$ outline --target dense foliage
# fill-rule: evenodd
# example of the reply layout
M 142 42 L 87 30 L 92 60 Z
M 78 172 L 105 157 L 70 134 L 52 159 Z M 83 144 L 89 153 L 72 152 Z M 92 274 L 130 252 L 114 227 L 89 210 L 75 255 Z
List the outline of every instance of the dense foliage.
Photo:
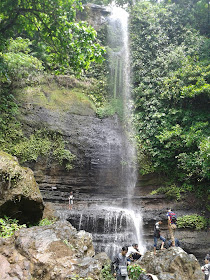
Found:
M 210 220 L 209 220 L 203 216 L 200 216 L 196 214 L 192 214 L 194 215 L 187 215 L 180 217 L 178 217 L 177 222 L 178 229 L 179 228 L 187 228 L 199 230 L 206 229 L 208 228 Z
M 76 18 L 76 11 L 82 9 L 81 3 L 77 0 L 55 0 L 47 1 L 35 0 L 37 1 L 27 0 L 1 0 L 0 5 L 0 51 L 4 52 L 5 48 L 8 43 L 8 39 L 20 37 L 31 40 L 31 51 L 35 57 L 41 60 L 46 68 L 56 71 L 58 73 L 71 70 L 78 72 L 89 68 L 90 63 L 95 61 L 98 62 L 102 60 L 102 55 L 104 51 L 96 41 L 96 33 L 94 29 L 85 22 L 77 21 Z
M 174 4 L 152 4 L 148 2 L 142 2 L 133 7 L 131 13 L 131 23 L 130 27 L 133 75 L 133 93 L 135 101 L 137 136 L 139 147 L 139 158 L 142 173 L 158 172 L 164 174 L 173 182 L 180 184 L 187 183 L 204 192 L 208 190 L 207 180 L 209 179 L 209 152 L 210 148 L 209 139 L 209 115 L 210 77 L 209 52 L 206 46 L 209 45 L 209 39 L 201 36 L 194 28 L 196 24 L 191 25 L 193 13 L 187 14 L 185 10 Z

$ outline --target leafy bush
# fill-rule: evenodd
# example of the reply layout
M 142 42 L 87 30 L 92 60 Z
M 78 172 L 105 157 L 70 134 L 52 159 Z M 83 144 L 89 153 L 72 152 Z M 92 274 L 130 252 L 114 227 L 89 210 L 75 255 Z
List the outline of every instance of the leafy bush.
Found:
M 39 156 L 43 156 L 50 155 L 61 164 L 65 163 L 67 171 L 73 168 L 72 162 L 76 157 L 70 151 L 65 148 L 66 143 L 62 137 L 59 133 L 53 132 L 43 129 L 38 130 L 33 134 L 31 134 L 28 138 L 24 136 L 22 131 L 19 127 L 18 122 L 14 122 L 14 124 L 9 123 L 10 130 L 0 135 L 0 149 L 1 149 L 19 158 L 21 163 L 28 161 L 36 161 Z M 14 129 L 12 126 L 10 125 L 14 125 Z
M 114 277 L 113 276 L 113 275 L 111 271 L 111 266 L 110 264 L 106 264 L 101 271 L 100 280 L 113 280 L 116 278 Z
M 185 184 L 184 184 L 180 187 L 179 187 L 174 184 L 169 186 L 163 187 L 161 187 L 151 192 L 151 195 L 160 194 L 165 194 L 166 196 L 166 198 L 171 199 L 171 200 L 176 199 L 177 201 L 183 198 L 183 194 L 188 192 L 192 192 L 194 190 L 193 186 Z
M 21 225 L 18 224 L 18 220 L 14 219 L 11 219 L 5 216 L 3 220 L 3 218 L 0 218 L 0 237 L 7 238 L 12 236 L 13 234 L 14 236 L 15 231 L 17 231 L 22 228 L 27 226 L 25 224 Z
M 199 230 L 207 228 L 210 223 L 210 220 L 202 216 L 196 215 L 198 214 L 194 214 L 192 215 L 187 215 L 180 217 L 178 217 L 177 222 L 178 229 L 179 228 L 189 228 Z
M 51 219 L 45 218 L 43 219 L 40 221 L 39 220 L 38 226 L 44 226 L 54 224 L 56 222 L 56 218 Z
M 128 269 L 129 279 L 134 280 L 138 280 L 140 276 L 140 275 L 145 273 L 145 270 L 141 268 L 141 266 L 137 264 L 130 264 L 132 265 L 128 265 Z
M 2 57 L 4 62 L 7 66 L 7 68 L 8 82 L 15 81 L 20 81 L 18 80 L 29 78 L 29 76 L 33 76 L 36 75 L 44 69 L 41 61 L 29 54 L 30 50 L 29 46 L 31 43 L 29 39 L 23 39 L 19 37 L 16 39 L 10 39 L 8 48 L 2 53 L 1 54 Z

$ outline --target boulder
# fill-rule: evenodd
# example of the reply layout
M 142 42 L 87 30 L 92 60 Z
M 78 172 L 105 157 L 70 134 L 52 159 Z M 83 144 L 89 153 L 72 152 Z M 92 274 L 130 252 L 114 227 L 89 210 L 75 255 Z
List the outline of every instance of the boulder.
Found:
M 100 272 L 102 268 L 102 260 L 93 257 L 95 254 L 92 242 L 92 238 L 91 234 L 84 231 L 77 231 L 71 224 L 66 221 L 58 221 L 51 225 L 39 227 L 23 228 L 15 234 L 14 238 L 6 239 L 0 239 L 0 255 L 2 280 L 16 280 L 35 279 L 50 280 L 57 279 L 61 280 L 68 279 L 73 279 L 77 275 L 84 278 L 90 277 L 93 279 L 99 279 Z
M 149 273 L 153 274 L 157 276 L 159 280 L 199 280 L 203 279 L 203 274 L 201 270 L 200 266 L 197 260 L 194 255 L 186 253 L 182 248 L 178 247 L 173 247 L 166 250 L 159 250 L 155 256 L 153 252 L 147 251 L 138 263 Z
M 0 151 L 0 217 L 5 215 L 10 217 L 18 219 L 20 223 L 35 223 L 41 219 L 44 207 L 42 197 L 39 189 L 34 177 L 33 171 L 30 169 L 25 167 L 21 167 L 18 162 L 17 158 L 10 155 L 4 152 Z

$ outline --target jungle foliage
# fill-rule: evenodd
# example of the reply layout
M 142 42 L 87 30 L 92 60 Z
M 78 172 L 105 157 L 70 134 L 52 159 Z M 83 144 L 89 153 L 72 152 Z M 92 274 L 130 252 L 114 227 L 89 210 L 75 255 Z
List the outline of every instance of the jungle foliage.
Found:
M 159 4 L 143 1 L 131 8 L 131 16 L 130 32 L 133 74 L 133 96 L 135 100 L 135 120 L 137 131 L 137 140 L 139 147 L 139 158 L 142 174 L 157 172 L 167 177 L 169 181 L 174 182 L 179 186 L 185 184 L 194 186 L 193 191 L 198 190 L 206 194 L 208 193 L 208 182 L 210 175 L 209 169 L 210 165 L 209 155 L 210 151 L 209 124 L 209 108 L 210 86 L 209 44 L 209 38 L 201 35 L 205 34 L 203 26 L 199 25 L 199 20 L 196 16 L 197 7 L 195 4 L 206 6 L 204 1 L 191 1 L 191 11 L 181 8 L 187 1 L 180 1 L 176 4 L 163 3 Z
M 194 215 L 187 215 L 180 217 L 178 217 L 177 222 L 178 229 L 179 228 L 188 228 L 198 230 L 207 229 L 209 227 L 210 221 L 210 220 L 202 216 L 196 214 L 192 214 Z
M 85 22 L 78 21 L 76 18 L 77 11 L 82 9 L 81 3 L 77 0 L 53 0 L 49 1 L 35 0 L 2 0 L 0 3 L 0 45 L 1 57 L 7 47 L 10 38 L 16 39 L 18 36 L 31 41 L 30 51 L 33 56 L 42 61 L 45 68 L 55 71 L 57 73 L 72 71 L 79 73 L 85 69 L 89 68 L 91 62 L 102 62 L 104 50 L 96 41 L 96 31 L 89 25 Z

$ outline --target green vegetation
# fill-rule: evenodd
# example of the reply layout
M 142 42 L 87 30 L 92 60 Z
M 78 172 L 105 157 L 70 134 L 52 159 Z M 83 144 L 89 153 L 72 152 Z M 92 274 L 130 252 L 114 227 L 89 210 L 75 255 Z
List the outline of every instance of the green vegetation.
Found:
M 21 123 L 16 120 L 17 108 L 16 103 L 10 102 L 0 105 L 0 111 L 2 111 L 0 127 L 1 127 L 0 138 L 0 149 L 6 152 L 18 157 L 21 163 L 28 161 L 36 161 L 39 156 L 45 156 L 51 154 L 51 156 L 61 164 L 65 163 L 65 165 L 68 170 L 72 168 L 72 163 L 75 157 L 70 151 L 65 148 L 66 144 L 62 137 L 58 132 L 50 131 L 46 129 L 40 129 L 29 135 L 29 137 L 24 136 L 21 126 Z M 9 104 L 12 106 L 6 112 L 3 107 L 6 106 Z M 12 101 L 13 97 L 10 96 L 5 98 L 6 101 L 11 98 Z M 13 115 L 8 112 L 14 112 Z
M 22 228 L 27 226 L 25 224 L 21 225 L 18 224 L 18 220 L 14 219 L 11 219 L 5 216 L 3 220 L 3 218 L 0 218 L 0 237 L 7 238 L 12 236 L 13 234 L 14 236 L 15 231 L 17 231 Z
M 42 61 L 45 68 L 55 71 L 57 73 L 72 71 L 79 73 L 88 68 L 93 61 L 102 62 L 104 50 L 96 41 L 96 31 L 89 25 L 85 22 L 77 21 L 76 16 L 77 11 L 82 10 L 82 4 L 77 0 L 55 0 L 44 2 L 41 0 L 34 1 L 30 0 L 17 1 L 19 0 L 2 0 L 0 4 L 0 51 L 4 52 L 10 38 L 14 39 L 18 37 L 29 39 L 32 43 L 30 48 L 33 56 Z M 5 61 L 3 56 L 3 61 L 4 65 L 8 65 Z
M 210 224 L 210 220 L 204 217 L 205 216 L 200 216 L 196 214 L 192 214 L 194 215 L 187 215 L 180 217 L 178 217 L 177 222 L 178 229 L 179 228 L 188 228 L 198 230 L 206 229 L 208 228 Z
M 114 280 L 115 278 L 112 273 L 111 270 L 111 266 L 108 262 L 107 265 L 106 263 L 101 271 L 100 280 Z
M 129 279 L 134 280 L 138 280 L 140 275 L 140 274 L 145 273 L 145 270 L 141 268 L 141 266 L 137 264 L 131 264 L 130 266 L 129 264 L 127 268 L 128 270 Z M 115 278 L 114 279 L 113 275 L 111 271 L 111 267 L 110 264 L 106 264 L 102 270 L 101 273 L 100 279 L 103 280 L 114 280 Z
M 19 117 L 19 110 L 18 103 L 25 102 L 27 98 L 35 105 L 41 105 L 51 110 L 57 110 L 58 107 L 62 108 L 63 112 L 68 111 L 75 113 L 89 114 L 93 114 L 96 109 L 93 103 L 87 95 L 84 86 L 73 89 L 71 84 L 71 90 L 61 86 L 59 90 L 53 89 L 50 95 L 48 89 L 45 85 L 40 86 L 40 80 L 45 80 L 47 76 L 62 73 L 80 75 L 92 65 L 103 62 L 104 48 L 99 45 L 96 36 L 96 31 L 89 25 L 85 22 L 78 21 L 77 12 L 82 10 L 83 8 L 80 2 L 76 0 L 70 0 L 66 1 L 58 0 L 54 0 L 45 3 L 42 1 L 19 1 L 3 0 L 0 4 L 0 97 L 1 101 L 0 106 L 0 149 L 13 155 L 17 156 L 21 163 L 36 160 L 40 156 L 50 155 L 61 164 L 65 164 L 67 169 L 72 169 L 72 161 L 76 158 L 66 147 L 67 143 L 63 139 L 59 132 L 50 131 L 47 128 L 41 127 L 36 131 L 25 131 L 25 128 Z
M 43 219 L 40 221 L 39 220 L 38 226 L 44 226 L 54 224 L 56 222 L 56 218 L 51 219 L 45 218 Z
M 128 269 L 129 279 L 136 280 L 138 280 L 141 274 L 145 274 L 145 270 L 141 268 L 141 266 L 137 264 L 130 264 L 132 265 L 128 265 Z
M 185 191 L 184 189 L 180 188 L 175 185 L 173 185 L 171 186 L 165 187 L 161 187 L 151 192 L 151 195 L 161 194 L 165 194 L 166 196 L 166 198 L 171 199 L 176 199 L 177 201 L 181 199 L 181 193 L 184 193 Z
M 112 115 L 117 114 L 122 120 L 123 116 L 123 101 L 119 99 L 115 98 L 117 99 L 112 98 L 109 102 L 104 102 L 103 106 L 102 106 L 97 109 L 97 113 L 100 118 L 111 116 L 114 116 Z
M 137 132 L 138 156 L 141 174 L 158 173 L 168 181 L 165 189 L 155 191 L 165 193 L 168 198 L 180 200 L 186 192 L 194 192 L 199 198 L 203 198 L 208 209 L 210 166 L 209 110 L 210 82 L 209 50 L 210 44 L 210 15 L 209 6 L 206 0 L 164 0 L 158 4 L 156 0 L 135 2 L 128 0 L 118 0 L 117 5 L 129 4 L 130 20 L 130 39 L 133 83 L 132 92 L 135 103 L 135 113 L 134 120 Z M 67 144 L 59 133 L 40 127 L 36 132 L 30 131 L 26 134 L 22 124 L 18 119 L 19 109 L 17 104 L 20 100 L 24 102 L 26 96 L 34 104 L 52 110 L 62 108 L 62 112 L 69 112 L 79 114 L 97 114 L 101 118 L 117 114 L 123 116 L 122 102 L 118 99 L 109 96 L 107 83 L 109 70 L 105 59 L 105 51 L 99 42 L 106 46 L 105 27 L 99 33 L 97 39 L 95 30 L 85 22 L 79 22 L 77 12 L 82 11 L 82 5 L 78 0 L 26 1 L 3 0 L 0 4 L 0 126 L 0 149 L 17 156 L 21 162 L 37 160 L 39 156 L 50 155 L 61 164 L 65 164 L 68 169 L 72 168 L 72 161 L 76 157 L 66 148 Z M 59 91 L 55 82 L 46 85 L 39 80 L 60 73 L 70 75 L 80 75 L 83 79 L 80 86 L 76 87 L 74 82 L 66 87 L 61 84 Z M 91 0 L 97 4 L 108 4 L 110 0 Z M 85 88 L 84 83 L 89 83 L 89 89 Z
M 209 110 L 208 105 L 210 97 L 210 81 L 209 50 L 206 50 L 210 40 L 199 33 L 205 34 L 203 26 L 198 27 L 199 23 L 196 17 L 197 6 L 190 1 L 191 12 L 183 8 L 187 1 L 178 1 L 180 5 L 164 3 L 159 4 L 142 1 L 131 8 L 131 20 L 130 29 L 133 76 L 133 94 L 135 101 L 135 120 L 137 132 L 138 156 L 142 175 L 154 172 L 161 174 L 176 186 L 168 188 L 164 191 L 170 198 L 180 199 L 180 194 L 186 190 L 183 185 L 193 185 L 192 190 L 201 194 L 206 200 L 209 190 L 208 185 L 210 164 L 209 155 L 210 151 L 209 124 Z

